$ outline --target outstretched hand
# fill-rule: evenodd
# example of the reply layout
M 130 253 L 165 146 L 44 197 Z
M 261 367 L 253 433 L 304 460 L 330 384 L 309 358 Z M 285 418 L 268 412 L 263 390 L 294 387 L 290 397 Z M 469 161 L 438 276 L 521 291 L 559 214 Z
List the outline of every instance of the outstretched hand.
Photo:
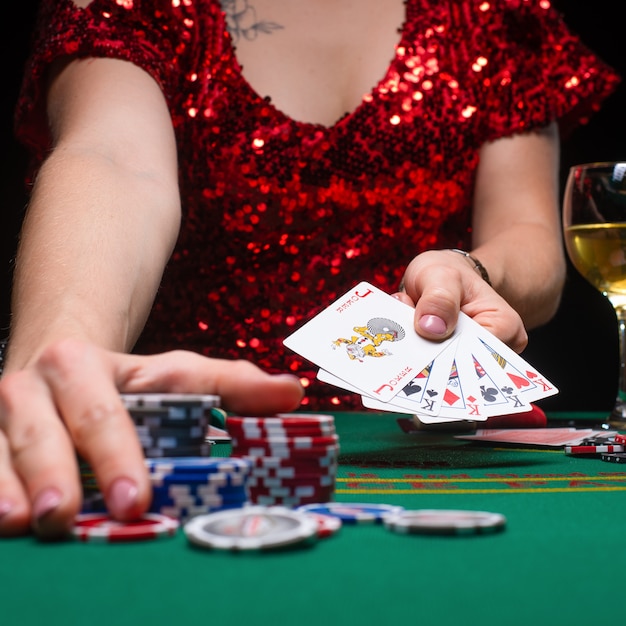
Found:
M 177 351 L 151 356 L 139 356 L 116 353 L 76 340 L 64 340 L 48 347 L 34 363 L 19 371 L 8 370 L 0 381 L 0 536 L 23 534 L 32 528 L 42 539 L 62 536 L 70 530 L 75 516 L 80 510 L 82 497 L 76 453 L 91 464 L 111 515 L 121 521 L 133 519 L 146 511 L 150 504 L 151 490 L 141 448 L 132 422 L 120 399 L 120 393 L 170 392 L 219 395 L 224 408 L 242 414 L 269 415 L 298 408 L 304 392 L 297 378 L 290 375 L 269 375 L 247 361 L 229 361 L 206 358 L 191 352 Z
M 442 340 L 450 336 L 456 327 L 459 311 L 463 311 L 518 353 L 526 347 L 528 339 L 527 333 L 521 318 L 518 314 L 471 266 L 462 256 L 447 250 L 425 252 L 418 256 L 408 265 L 404 277 L 401 290 L 394 295 L 403 302 L 415 306 L 415 329 L 422 337 L 433 340 Z

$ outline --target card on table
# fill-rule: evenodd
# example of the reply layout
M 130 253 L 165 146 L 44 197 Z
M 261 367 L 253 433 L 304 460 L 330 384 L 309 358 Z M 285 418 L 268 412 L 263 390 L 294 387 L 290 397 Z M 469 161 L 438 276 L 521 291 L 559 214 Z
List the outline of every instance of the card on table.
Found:
M 464 420 L 482 421 L 492 416 L 530 411 L 530 403 L 557 393 L 556 387 L 509 347 L 465 314 L 460 313 L 456 329 L 450 338 L 440 343 L 423 340 L 414 329 L 414 309 L 363 281 L 283 341 L 286 346 L 319 366 L 318 379 L 355 393 L 360 393 L 364 407 L 385 411 L 414 414 L 425 423 Z

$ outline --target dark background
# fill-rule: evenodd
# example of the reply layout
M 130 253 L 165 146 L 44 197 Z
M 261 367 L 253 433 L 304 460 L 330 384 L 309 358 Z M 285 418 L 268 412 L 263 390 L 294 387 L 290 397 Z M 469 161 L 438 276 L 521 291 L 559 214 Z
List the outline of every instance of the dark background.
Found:
M 550 324 L 531 332 L 529 346 L 524 356 L 561 389 L 561 394 L 542 402 L 542 408 L 554 410 L 609 410 L 613 404 L 617 385 L 617 327 L 614 315 L 608 301 L 590 286 L 570 267 L 560 310 Z M 13 111 L 26 56 L 37 4 L 36 0 L 21 0 L 12 4 L 12 19 L 6 13 L 0 26 L 3 91 L 0 100 L 0 337 L 5 336 L 9 321 L 8 304 L 10 292 L 12 263 L 20 223 L 26 199 L 23 181 L 26 159 L 24 151 L 14 140 L 12 124 Z M 624 122 L 626 107 L 626 85 L 622 85 L 587 126 L 582 127 L 563 143 L 561 176 L 562 186 L 568 169 L 572 164 L 600 160 L 626 160 L 626 126 Z M 626 56 L 621 45 L 624 26 L 617 13 L 619 0 L 595 0 L 591 3 L 568 0 L 554 0 L 553 4 L 563 13 L 567 22 L 591 48 L 626 77 Z

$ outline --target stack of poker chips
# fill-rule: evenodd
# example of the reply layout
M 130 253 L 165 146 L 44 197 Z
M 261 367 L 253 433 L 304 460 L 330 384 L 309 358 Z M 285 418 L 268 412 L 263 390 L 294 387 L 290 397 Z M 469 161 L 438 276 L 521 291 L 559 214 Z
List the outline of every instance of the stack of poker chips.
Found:
M 339 438 L 335 431 L 333 415 L 285 414 L 267 418 L 243 417 L 227 417 L 226 428 L 232 439 L 232 456 L 242 458 L 251 463 L 250 475 L 248 479 L 248 490 L 250 502 L 255 505 L 296 507 L 304 504 L 329 501 L 333 498 L 339 451 Z
M 246 482 L 241 464 L 233 464 L 219 468 L 219 463 L 210 461 L 211 445 L 206 441 L 211 418 L 211 411 L 219 407 L 220 397 L 212 395 L 167 394 L 150 394 L 122 394 L 121 398 L 134 423 L 153 482 L 153 503 L 151 511 L 159 513 L 165 507 L 171 512 L 180 510 L 180 518 L 184 520 L 192 512 L 205 513 L 242 504 L 245 500 L 245 486 L 238 481 Z M 106 507 L 91 467 L 80 458 L 79 465 L 83 490 L 83 512 L 106 512 Z M 163 464 L 154 463 L 156 459 L 162 460 Z
M 205 441 L 210 423 L 210 410 L 219 406 L 220 400 L 219 396 L 174 394 L 123 394 L 122 400 L 133 421 L 146 458 L 205 456 L 210 456 L 210 445 Z
M 252 465 L 244 459 L 232 458 L 215 458 L 189 457 L 191 458 L 145 459 L 153 489 L 153 496 L 150 511 L 173 517 L 184 523 L 194 517 L 228 509 L 239 508 L 248 503 L 247 483 Z

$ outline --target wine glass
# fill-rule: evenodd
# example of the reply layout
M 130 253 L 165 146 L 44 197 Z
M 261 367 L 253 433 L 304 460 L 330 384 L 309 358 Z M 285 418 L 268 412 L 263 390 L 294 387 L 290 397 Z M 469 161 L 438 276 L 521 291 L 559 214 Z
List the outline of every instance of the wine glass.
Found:
M 592 285 L 608 298 L 616 314 L 618 327 L 619 351 L 619 372 L 617 397 L 608 421 L 611 427 L 626 429 L 626 162 L 599 162 L 571 166 L 566 184 L 563 202 L 563 229 L 567 253 L 577 271 Z

